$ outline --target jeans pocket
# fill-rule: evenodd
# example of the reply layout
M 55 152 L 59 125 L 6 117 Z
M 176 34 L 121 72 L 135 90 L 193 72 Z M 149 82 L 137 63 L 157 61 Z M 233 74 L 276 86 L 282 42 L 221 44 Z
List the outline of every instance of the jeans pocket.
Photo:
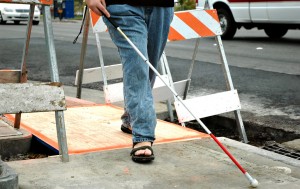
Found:
M 107 8 L 108 12 L 114 17 L 115 16 L 131 16 L 136 14 L 134 13 L 136 8 L 132 6 L 125 4 L 112 4 L 114 5 L 109 5 Z

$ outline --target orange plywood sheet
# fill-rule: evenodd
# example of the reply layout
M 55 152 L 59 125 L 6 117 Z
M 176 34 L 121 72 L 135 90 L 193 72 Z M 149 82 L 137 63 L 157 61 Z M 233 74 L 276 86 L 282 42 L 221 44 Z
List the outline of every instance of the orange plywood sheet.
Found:
M 72 102 L 73 107 L 69 106 L 67 110 L 64 113 L 65 123 L 69 153 L 72 154 L 89 152 L 124 148 L 128 148 L 132 146 L 131 135 L 124 133 L 120 130 L 121 121 L 120 118 L 123 112 L 123 109 L 112 105 L 97 105 L 88 103 L 88 101 L 81 101 L 83 106 L 76 106 L 79 104 Z M 58 149 L 55 118 L 55 112 L 45 112 L 39 113 L 22 114 L 21 127 L 27 130 L 48 144 L 57 149 Z M 209 137 L 209 135 L 174 124 L 160 120 L 158 120 L 156 130 L 156 139 L 155 143 L 160 143 L 193 139 L 198 138 Z M 8 116 L 13 120 L 13 114 Z

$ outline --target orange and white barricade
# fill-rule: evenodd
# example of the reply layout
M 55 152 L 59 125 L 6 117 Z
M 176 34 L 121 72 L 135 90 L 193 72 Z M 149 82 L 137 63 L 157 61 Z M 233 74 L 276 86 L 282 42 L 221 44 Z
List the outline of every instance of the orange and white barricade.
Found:
M 161 56 L 162 73 L 164 77 L 168 82 L 176 91 L 179 95 L 186 99 L 187 94 L 191 79 L 191 75 L 199 44 L 199 39 L 205 37 L 215 37 L 221 56 L 223 69 L 228 91 L 184 100 L 189 109 L 193 112 L 200 118 L 216 115 L 227 112 L 234 111 L 237 121 L 241 139 L 246 143 L 248 142 L 241 116 L 240 111 L 241 106 L 237 91 L 234 89 L 222 43 L 220 35 L 222 34 L 218 17 L 216 10 L 196 10 L 175 12 L 173 20 L 170 27 L 170 32 L 168 38 L 169 42 L 174 41 L 185 40 L 195 38 L 197 39 L 187 79 L 173 83 L 171 74 L 165 53 Z M 121 78 L 122 74 L 121 64 L 110 66 L 104 66 L 100 42 L 99 37 L 99 33 L 108 30 L 101 17 L 91 12 L 90 17 L 93 30 L 96 36 L 100 62 L 101 67 L 88 69 L 83 70 L 82 83 L 87 83 L 99 81 L 103 81 L 106 103 L 111 103 L 123 100 L 122 83 L 108 85 L 106 80 Z M 168 100 L 169 108 L 170 111 L 170 101 L 171 99 L 175 100 L 174 104 L 179 122 L 184 126 L 184 122 L 195 120 L 190 114 L 173 95 L 165 85 L 157 78 L 153 91 L 155 101 L 163 101 Z M 79 84 L 79 71 L 78 69 L 76 76 L 75 84 Z M 169 116 L 172 116 L 171 111 Z

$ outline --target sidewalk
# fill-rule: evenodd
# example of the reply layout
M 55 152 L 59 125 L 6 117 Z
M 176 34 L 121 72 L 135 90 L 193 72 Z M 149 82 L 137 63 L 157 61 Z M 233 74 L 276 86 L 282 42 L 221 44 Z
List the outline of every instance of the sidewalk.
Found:
M 130 149 L 126 148 L 125 149 L 113 150 L 70 156 L 70 162 L 66 163 L 62 163 L 59 156 L 54 156 L 42 159 L 38 159 L 8 162 L 8 165 L 14 169 L 19 175 L 19 185 L 21 189 L 43 188 L 47 189 L 70 188 L 83 188 L 87 189 L 108 188 L 211 188 L 249 188 L 250 184 L 242 173 L 216 144 L 212 139 L 196 139 L 182 142 L 167 143 L 154 145 L 154 149 L 156 158 L 153 163 L 144 165 L 137 164 L 132 162 L 129 155 Z M 249 174 L 259 181 L 259 188 L 273 189 L 282 188 L 297 189 L 300 184 L 300 161 L 226 138 L 219 138 L 220 140 Z M 103 94 L 96 90 L 84 89 L 82 92 L 82 99 L 103 103 Z M 65 94 L 72 97 L 76 96 L 76 88 L 64 86 Z M 164 112 L 164 104 L 157 106 L 157 112 Z
M 193 188 L 197 189 L 202 188 L 250 188 L 247 180 L 235 165 L 231 161 L 217 146 L 211 139 L 202 139 L 183 142 L 169 143 L 154 146 L 156 158 L 152 164 L 140 165 L 131 161 L 129 155 L 130 149 L 124 149 L 71 156 L 69 163 L 61 163 L 59 157 L 52 157 L 41 159 L 28 160 L 12 162 L 7 163 L 19 174 L 19 186 L 23 189 L 41 188 L 46 189 L 74 189 L 127 188 Z M 300 165 L 299 161 L 288 158 L 241 143 L 224 138 L 219 138 L 248 172 L 253 177 L 258 180 L 260 189 L 271 189 L 282 188 L 297 189 L 300 184 Z

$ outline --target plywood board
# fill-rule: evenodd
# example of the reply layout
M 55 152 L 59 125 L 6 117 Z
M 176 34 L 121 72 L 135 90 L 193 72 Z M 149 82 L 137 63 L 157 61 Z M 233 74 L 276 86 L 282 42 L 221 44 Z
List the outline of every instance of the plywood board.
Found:
M 20 82 L 20 78 L 21 72 L 20 70 L 0 70 L 0 83 L 18 83 Z
M 123 109 L 121 108 L 109 105 L 87 105 L 83 106 L 69 107 L 65 112 L 65 122 L 69 152 L 70 154 L 91 152 L 96 151 L 109 150 L 121 148 L 128 148 L 132 146 L 131 134 L 123 133 L 120 129 L 121 122 L 120 118 L 123 113 Z M 58 149 L 57 141 L 55 117 L 54 112 L 44 112 L 38 113 L 22 114 L 21 127 L 26 129 L 53 147 Z M 158 119 L 156 131 L 156 143 L 160 143 L 185 140 L 206 137 L 210 136 L 191 129 L 185 128 L 178 125 L 159 120 Z M 8 116 L 12 120 L 14 115 L 8 115 Z

